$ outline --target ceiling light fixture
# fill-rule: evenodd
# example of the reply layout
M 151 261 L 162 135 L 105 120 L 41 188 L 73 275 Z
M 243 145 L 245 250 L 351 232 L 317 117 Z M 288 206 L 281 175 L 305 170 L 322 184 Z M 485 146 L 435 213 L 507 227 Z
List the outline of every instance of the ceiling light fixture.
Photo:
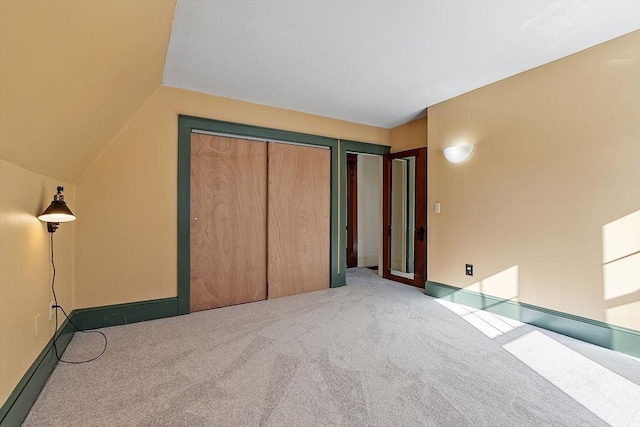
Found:
M 473 145 L 466 144 L 464 145 L 456 145 L 448 147 L 443 150 L 444 155 L 447 160 L 452 163 L 459 163 L 463 162 L 468 159 L 471 155 L 474 149 Z
M 76 217 L 67 206 L 62 193 L 64 189 L 62 186 L 57 186 L 57 193 L 54 197 L 50 205 L 38 217 L 39 221 L 47 222 L 47 226 L 48 232 L 53 233 L 57 230 L 61 222 L 68 222 L 76 220 Z

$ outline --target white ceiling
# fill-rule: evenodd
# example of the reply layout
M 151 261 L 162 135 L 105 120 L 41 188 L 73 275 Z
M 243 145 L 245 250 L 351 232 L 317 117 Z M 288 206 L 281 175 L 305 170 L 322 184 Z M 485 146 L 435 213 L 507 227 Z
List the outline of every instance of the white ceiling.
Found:
M 640 28 L 640 1 L 276 1 L 212 1 L 178 0 L 163 76 L 165 85 L 365 124 L 389 128 L 405 123 L 421 115 L 426 107 L 504 78 L 549 62 Z

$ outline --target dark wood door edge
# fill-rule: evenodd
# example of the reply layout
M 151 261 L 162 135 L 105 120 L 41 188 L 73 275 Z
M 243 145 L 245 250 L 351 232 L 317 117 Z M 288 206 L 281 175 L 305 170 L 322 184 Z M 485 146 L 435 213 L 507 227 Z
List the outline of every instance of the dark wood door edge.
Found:
M 347 267 L 357 267 L 358 263 L 358 205 L 357 200 L 358 196 L 357 183 L 357 155 L 349 153 L 347 155 L 347 252 Z
M 426 274 L 426 256 L 427 240 L 418 240 L 417 233 L 414 233 L 414 249 L 415 267 L 414 279 L 409 279 L 391 274 L 390 261 L 391 263 L 390 244 L 391 210 L 391 167 L 393 159 L 416 156 L 416 171 L 415 226 L 416 230 L 423 226 L 426 235 L 427 226 L 426 222 L 427 216 L 427 148 L 420 148 L 391 154 L 384 156 L 383 177 L 383 277 L 395 281 L 412 285 L 421 288 L 425 288 Z

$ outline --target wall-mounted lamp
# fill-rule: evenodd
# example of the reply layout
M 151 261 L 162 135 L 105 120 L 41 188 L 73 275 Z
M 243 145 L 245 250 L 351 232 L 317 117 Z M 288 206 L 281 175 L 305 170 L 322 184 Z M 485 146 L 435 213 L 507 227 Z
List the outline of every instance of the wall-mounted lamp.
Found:
M 456 145 L 448 147 L 443 150 L 445 158 L 452 163 L 460 163 L 468 159 L 471 155 L 474 149 L 473 145 L 470 145 Z
M 57 189 L 57 193 L 54 197 L 50 205 L 37 218 L 43 222 L 47 222 L 47 228 L 50 233 L 55 232 L 61 222 L 68 222 L 76 220 L 76 216 L 71 211 L 66 204 L 62 193 L 64 188 L 58 185 Z

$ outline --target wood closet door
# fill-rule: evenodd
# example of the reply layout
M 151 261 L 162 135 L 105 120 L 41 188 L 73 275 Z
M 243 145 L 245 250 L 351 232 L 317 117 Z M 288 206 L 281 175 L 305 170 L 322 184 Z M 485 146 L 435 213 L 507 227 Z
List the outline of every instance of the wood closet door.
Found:
M 269 143 L 268 158 L 268 272 L 269 299 L 328 288 L 330 279 L 330 150 L 305 146 L 276 143 Z
M 190 309 L 195 311 L 266 299 L 266 234 L 267 172 L 267 144 L 262 142 L 193 133 L 191 137 L 191 230 L 190 234 L 191 276 Z

